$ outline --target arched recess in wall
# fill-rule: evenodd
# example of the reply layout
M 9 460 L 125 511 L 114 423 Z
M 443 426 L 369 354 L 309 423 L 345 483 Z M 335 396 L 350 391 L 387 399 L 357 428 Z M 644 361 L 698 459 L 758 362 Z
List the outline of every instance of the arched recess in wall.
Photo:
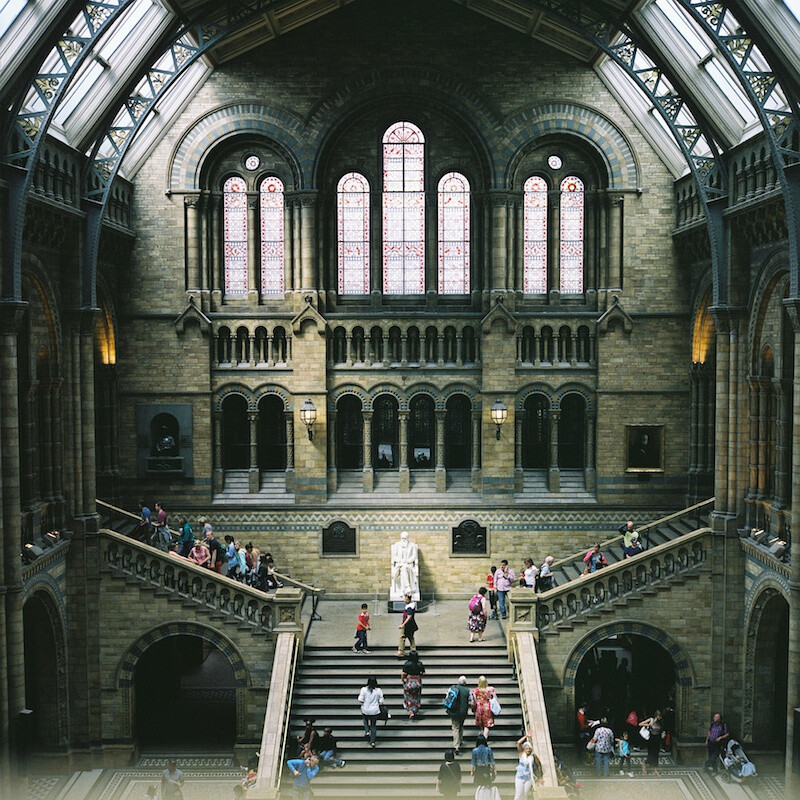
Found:
M 119 494 L 116 479 L 119 475 L 118 441 L 117 437 L 119 422 L 117 373 L 117 340 L 114 310 L 107 291 L 101 285 L 98 289 L 98 305 L 100 310 L 95 322 L 94 334 L 95 372 L 95 399 L 96 467 L 99 495 L 105 498 L 115 498 Z
M 230 640 L 212 628 L 194 622 L 183 621 L 169 623 L 150 630 L 130 646 L 121 659 L 116 671 L 114 686 L 119 693 L 122 716 L 120 730 L 121 737 L 128 742 L 132 740 L 134 729 L 135 687 L 135 673 L 137 664 L 146 650 L 156 643 L 175 636 L 192 636 L 202 639 L 215 647 L 224 654 L 233 671 L 236 709 L 236 736 L 238 740 L 246 735 L 246 717 L 247 691 L 250 685 L 249 672 L 238 650 Z
M 644 622 L 623 620 L 595 628 L 582 639 L 571 652 L 565 664 L 563 676 L 565 711 L 564 719 L 573 719 L 578 702 L 584 699 L 576 697 L 576 677 L 580 666 L 585 656 L 596 646 L 610 637 L 625 635 L 642 636 L 659 644 L 671 657 L 675 670 L 677 687 L 676 732 L 679 735 L 690 728 L 691 724 L 688 718 L 689 708 L 689 693 L 696 682 L 695 672 L 688 654 L 678 642 L 670 634 L 655 626 Z

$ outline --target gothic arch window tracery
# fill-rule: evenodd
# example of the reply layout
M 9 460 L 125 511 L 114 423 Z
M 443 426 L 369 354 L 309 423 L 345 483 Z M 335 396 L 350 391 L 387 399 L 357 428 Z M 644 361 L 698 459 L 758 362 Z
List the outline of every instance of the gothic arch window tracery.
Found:
M 441 178 L 438 188 L 438 294 L 443 295 L 459 295 L 468 294 L 470 290 L 470 184 L 465 176 L 457 172 L 449 172 Z
M 572 175 L 563 179 L 560 186 L 560 251 L 559 255 L 560 271 L 560 290 L 562 294 L 581 294 L 584 289 L 584 229 L 585 187 L 583 181 L 576 176 Z
M 240 176 L 232 176 L 225 181 L 223 188 L 224 287 L 226 296 L 243 296 L 247 294 L 248 274 L 247 252 L 248 247 L 247 196 L 246 182 Z
M 261 181 L 259 194 L 260 214 L 261 295 L 282 296 L 284 291 L 284 183 L 276 176 L 268 176 Z
M 338 294 L 343 295 L 363 295 L 369 293 L 370 269 L 370 187 L 366 177 L 357 172 L 349 172 L 340 179 L 337 188 L 338 271 Z
M 547 294 L 547 269 L 548 251 L 547 247 L 548 227 L 547 221 L 548 213 L 548 187 L 546 182 L 541 176 L 531 176 L 524 184 L 524 293 L 529 294 Z

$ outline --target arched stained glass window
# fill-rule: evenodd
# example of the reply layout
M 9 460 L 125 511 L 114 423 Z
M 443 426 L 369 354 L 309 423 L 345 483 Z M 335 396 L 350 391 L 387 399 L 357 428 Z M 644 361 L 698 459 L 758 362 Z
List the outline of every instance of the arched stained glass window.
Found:
M 383 290 L 385 294 L 423 294 L 425 290 L 425 233 L 424 158 L 424 138 L 419 128 L 409 122 L 397 122 L 387 130 L 383 138 L 383 183 L 382 205 L 383 263 Z
M 284 291 L 284 185 L 279 178 L 272 176 L 264 178 L 260 186 L 260 221 L 261 243 L 261 291 L 263 295 L 282 295 Z
M 370 258 L 369 254 L 370 242 L 370 188 L 367 179 L 359 173 L 351 172 L 340 178 L 337 188 L 338 226 L 338 294 L 343 295 L 368 295 L 370 286 Z
M 524 294 L 547 294 L 547 248 L 548 188 L 545 179 L 533 175 L 524 183 Z
M 450 172 L 441 177 L 438 188 L 438 294 L 461 295 L 468 294 L 470 290 L 470 188 L 468 179 L 460 173 Z
M 566 294 L 578 294 L 584 291 L 583 271 L 584 251 L 584 183 L 576 176 L 568 176 L 561 182 L 560 209 L 560 292 Z
M 248 287 L 247 274 L 248 268 L 247 259 L 248 239 L 246 183 L 242 178 L 235 176 L 228 179 L 223 186 L 224 248 L 224 276 L 226 296 L 246 295 Z

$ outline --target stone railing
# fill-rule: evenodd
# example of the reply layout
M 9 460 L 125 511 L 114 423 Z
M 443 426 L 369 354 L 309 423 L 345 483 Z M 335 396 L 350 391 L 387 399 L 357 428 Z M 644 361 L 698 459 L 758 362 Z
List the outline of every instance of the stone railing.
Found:
M 61 540 L 55 544 L 52 548 L 44 550 L 44 553 L 33 561 L 22 566 L 21 574 L 23 583 L 27 582 L 34 576 L 44 571 L 49 570 L 54 563 L 64 560 L 69 549 L 70 544 L 69 540 Z
M 294 624 L 301 630 L 300 616 L 304 594 L 298 589 L 282 590 L 272 596 L 178 557 L 171 555 L 104 528 L 100 532 L 102 540 L 102 556 L 104 565 L 113 572 L 194 603 L 212 612 L 230 617 L 258 631 L 271 632 L 280 624 Z
M 545 631 L 549 628 L 613 605 L 617 600 L 667 585 L 671 579 L 694 570 L 707 562 L 711 529 L 706 527 L 659 545 L 641 554 L 606 567 L 592 574 L 582 576 L 561 586 L 540 594 L 529 592 L 512 592 L 512 623 L 527 623 L 534 630 Z

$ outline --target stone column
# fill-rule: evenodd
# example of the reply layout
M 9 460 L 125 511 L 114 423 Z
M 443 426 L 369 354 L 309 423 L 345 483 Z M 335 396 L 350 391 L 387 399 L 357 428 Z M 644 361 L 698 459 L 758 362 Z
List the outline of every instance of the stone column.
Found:
M 53 469 L 52 454 L 53 450 L 52 409 L 51 397 L 53 390 L 53 382 L 49 381 L 39 386 L 39 405 L 41 409 L 40 455 L 40 467 L 42 498 L 47 501 L 53 501 Z
M 284 411 L 286 451 L 286 471 L 285 476 L 286 492 L 290 494 L 294 492 L 295 477 L 294 456 L 294 422 L 293 409 Z
M 523 429 L 524 409 L 518 408 L 515 420 L 515 460 L 515 493 L 522 493 L 524 489 L 523 451 Z
M 82 309 L 80 313 L 80 354 L 81 370 L 80 375 L 81 417 L 82 481 L 82 500 L 81 514 L 85 516 L 94 516 L 96 512 L 96 450 L 95 421 L 94 328 L 99 309 Z
M 248 244 L 247 273 L 248 301 L 252 305 L 258 303 L 260 288 L 260 260 L 258 250 L 258 199 L 258 195 L 247 194 L 247 203 Z
M 445 444 L 445 418 L 446 412 L 443 408 L 435 410 L 436 428 L 435 465 L 435 486 L 437 494 L 446 492 Z
M 787 486 L 789 475 L 789 457 L 791 437 L 791 421 L 788 417 L 791 406 L 791 398 L 787 394 L 787 388 L 784 381 L 776 378 L 773 383 L 773 389 L 776 399 L 776 421 L 777 427 L 775 496 L 774 507 L 779 508 L 784 508 L 789 500 L 791 489 Z
M 210 231 L 209 262 L 210 292 L 210 304 L 212 309 L 216 309 L 221 305 L 224 286 L 224 271 L 222 255 L 222 215 L 221 211 L 222 199 L 220 195 L 213 195 L 209 198 L 210 216 L 211 220 Z
M 2 492 L 0 498 L 2 505 L 3 574 L 0 578 L 0 601 L 3 605 L 3 637 L 0 641 L 0 672 L 5 679 L 1 689 L 3 717 L 0 721 L 0 755 L 6 776 L 0 778 L 0 786 L 6 785 L 11 790 L 8 796 L 17 796 L 16 771 L 13 760 L 17 716 L 25 706 L 25 676 L 21 562 L 18 556 L 22 540 L 21 517 L 21 496 L 18 364 L 18 329 L 23 322 L 27 303 L 4 301 L 0 304 L 0 464 L 2 480 Z
M 586 461 L 584 473 L 585 479 L 585 488 L 587 492 L 594 493 L 596 489 L 595 448 L 596 410 L 592 403 L 587 407 L 586 428 Z
M 745 497 L 746 513 L 746 525 L 749 530 L 758 526 L 758 513 L 756 503 L 758 494 L 759 430 L 759 401 L 758 378 L 748 377 L 749 395 L 749 429 L 748 452 L 749 463 L 748 474 L 748 489 Z
M 184 197 L 185 216 L 186 220 L 185 236 L 186 268 L 186 291 L 194 295 L 199 295 L 201 288 L 202 280 L 201 255 L 202 245 L 200 237 L 201 226 L 200 221 L 200 194 L 191 194 Z
M 302 196 L 301 201 L 301 268 L 302 288 L 303 294 L 311 293 L 315 294 L 317 283 L 315 249 L 316 212 L 317 198 L 316 193 L 307 193 Z
M 503 294 L 506 289 L 507 252 L 508 199 L 506 194 L 501 192 L 494 192 L 491 196 L 491 278 L 490 290 L 492 294 Z
M 608 252 L 609 264 L 607 294 L 611 294 L 622 291 L 622 245 L 623 225 L 624 197 L 620 195 L 609 195 L 609 233 Z
M 209 297 L 211 285 L 210 266 L 211 260 L 209 251 L 210 239 L 210 197 L 208 191 L 201 192 L 199 207 L 199 257 L 201 301 L 200 306 L 202 310 L 206 311 L 210 310 Z
M 472 463 L 471 468 L 472 490 L 475 494 L 481 492 L 482 484 L 481 453 L 481 410 L 472 410 Z
M 250 458 L 248 479 L 249 485 L 248 487 L 251 494 L 257 494 L 260 488 L 260 472 L 258 464 L 258 440 L 257 436 L 259 411 L 248 411 L 249 433 L 249 450 Z
M 764 379 L 757 379 L 758 399 L 757 407 L 758 411 L 757 422 L 757 466 L 756 499 L 762 502 L 767 499 L 767 469 L 769 426 L 769 382 Z
M 337 411 L 335 406 L 330 406 L 328 413 L 328 453 L 327 476 L 328 491 L 329 495 L 335 493 L 338 487 L 337 452 L 337 433 L 336 429 L 337 421 Z
M 223 491 L 224 485 L 223 452 L 222 441 L 223 443 L 223 416 L 222 411 L 214 409 L 212 416 L 212 429 L 214 441 L 214 457 L 212 483 L 212 489 L 215 494 Z
M 363 491 L 366 493 L 372 493 L 374 486 L 374 473 L 372 465 L 372 431 L 371 427 L 373 411 L 365 409 L 362 411 L 363 419 Z
M 51 415 L 53 427 L 51 457 L 53 468 L 53 495 L 56 506 L 55 520 L 58 527 L 63 527 L 65 514 L 64 485 L 63 434 L 61 406 L 61 399 L 63 379 L 58 379 L 53 382 L 52 392 L 50 396 L 51 404 Z
M 558 447 L 559 433 L 560 407 L 551 404 L 550 412 L 548 416 L 550 447 L 550 464 L 548 472 L 548 490 L 551 492 L 560 492 L 560 471 L 558 465 Z
M 726 307 L 712 307 L 712 313 L 717 331 L 716 338 L 716 372 L 715 383 L 716 411 L 715 416 L 717 420 L 715 442 L 715 454 L 714 473 L 715 481 L 714 492 L 716 500 L 714 512 L 718 515 L 728 515 L 728 476 L 729 400 L 730 309 Z
M 410 491 L 410 475 L 408 459 L 408 428 L 409 410 L 399 410 L 399 492 L 406 493 Z

